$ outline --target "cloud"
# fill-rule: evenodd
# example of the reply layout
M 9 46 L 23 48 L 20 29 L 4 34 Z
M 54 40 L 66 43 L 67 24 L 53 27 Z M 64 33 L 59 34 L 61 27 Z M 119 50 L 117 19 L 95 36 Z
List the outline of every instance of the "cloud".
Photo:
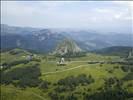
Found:
M 115 31 L 116 28 L 124 28 L 125 26 L 125 30 L 119 29 L 125 32 L 128 30 L 130 31 L 131 22 L 132 18 L 132 13 L 131 6 L 132 8 L 131 2 L 127 2 L 117 1 L 118 2 L 108 1 L 104 2 L 104 1 L 97 2 L 89 1 L 79 2 L 81 1 L 49 1 L 18 1 L 2 1 L 2 23 L 14 25 L 25 26 L 39 27 L 62 28 L 83 28 L 88 29 L 86 28 L 93 29 L 107 31 Z

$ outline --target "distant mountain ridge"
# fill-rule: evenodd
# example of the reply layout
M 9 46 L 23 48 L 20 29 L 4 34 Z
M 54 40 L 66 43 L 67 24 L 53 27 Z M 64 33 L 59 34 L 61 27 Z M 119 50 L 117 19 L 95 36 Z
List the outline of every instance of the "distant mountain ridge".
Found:
M 24 27 L 10 26 L 6 24 L 1 24 L 1 35 L 8 34 L 17 34 L 22 35 L 29 34 L 33 32 L 35 32 L 40 30 L 42 30 L 38 28 Z
M 72 30 L 66 30 L 60 29 L 62 30 L 46 29 L 35 28 L 25 27 L 16 27 L 3 24 L 1 24 L 1 35 L 0 33 L 1 39 L 1 49 L 5 49 L 20 48 L 24 49 L 33 50 L 39 52 L 52 52 L 57 46 L 60 41 L 62 41 L 66 38 L 71 38 L 78 46 L 80 48 L 83 50 L 89 51 L 97 49 L 100 49 L 113 46 L 132 46 L 132 37 L 130 33 L 128 34 L 101 34 L 95 31 L 84 30 L 75 30 L 77 31 L 70 29 Z
M 80 45 L 82 49 L 89 50 L 101 49 L 104 48 L 114 46 L 133 46 L 133 35 L 132 33 L 122 34 L 117 33 L 107 34 L 101 34 L 96 32 L 90 31 L 92 32 L 88 31 L 81 31 L 77 32 L 68 33 L 70 36 L 71 37 Z
M 4 27 L 8 27 L 10 26 L 5 26 L 0 28 L 4 28 L 4 29 L 2 29 L 3 31 L 1 31 L 1 49 L 7 49 L 20 48 L 24 49 L 33 50 L 39 52 L 50 52 L 55 48 L 59 41 L 63 39 L 64 37 L 63 35 L 59 34 L 54 34 L 49 30 L 48 29 L 44 29 L 40 30 L 41 29 L 36 30 L 36 28 L 33 32 L 32 30 L 28 31 L 28 32 L 29 33 L 21 34 L 22 27 L 18 29 L 18 33 L 13 33 L 14 29 L 14 27 L 12 28 L 11 26 L 10 29 L 13 29 L 13 31 L 8 31 L 7 33 L 7 30 L 5 32 L 4 30 L 5 29 L 8 29 Z M 22 30 L 27 32 L 27 30 L 23 29 L 25 30 Z

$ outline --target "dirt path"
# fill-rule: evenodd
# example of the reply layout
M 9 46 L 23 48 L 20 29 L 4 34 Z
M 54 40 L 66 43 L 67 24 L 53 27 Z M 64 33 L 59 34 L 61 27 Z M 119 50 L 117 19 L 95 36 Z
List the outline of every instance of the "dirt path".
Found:
M 85 65 L 80 65 L 76 67 L 71 68 L 59 71 L 50 72 L 42 73 L 42 75 L 53 74 L 67 71 L 75 69 L 86 66 L 87 65 L 89 64 L 83 64 Z M 101 63 L 105 61 L 70 61 L 69 64 L 75 62 L 86 62 L 84 63 L 91 62 L 97 62 Z M 49 61 L 52 62 L 56 62 L 54 61 Z
M 39 100 L 47 100 L 45 98 L 33 92 L 29 92 L 32 94 L 39 98 L 41 99 Z
M 89 64 L 84 64 L 86 65 L 80 65 L 76 67 L 71 68 L 59 71 L 50 72 L 42 73 L 42 75 L 53 74 L 63 72 L 75 69 L 86 66 L 87 65 Z

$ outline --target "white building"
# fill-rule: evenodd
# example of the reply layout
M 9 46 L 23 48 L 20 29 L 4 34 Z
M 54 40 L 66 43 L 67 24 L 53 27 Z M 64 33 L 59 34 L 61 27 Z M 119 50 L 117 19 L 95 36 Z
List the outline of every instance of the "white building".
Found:
M 60 63 L 63 64 L 65 63 L 64 57 L 63 59 L 62 57 Z
M 63 59 L 62 57 L 59 62 L 56 63 L 60 65 L 66 64 L 65 61 L 64 57 Z
M 31 60 L 33 59 L 33 56 L 31 55 L 29 55 L 25 58 L 30 61 Z

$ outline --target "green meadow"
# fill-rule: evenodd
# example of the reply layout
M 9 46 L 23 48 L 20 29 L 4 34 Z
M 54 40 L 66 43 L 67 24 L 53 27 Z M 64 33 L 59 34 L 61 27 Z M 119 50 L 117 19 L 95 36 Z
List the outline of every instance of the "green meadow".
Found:
M 14 78 L 10 81 L 3 81 L 6 83 L 1 83 L 1 96 L 2 100 L 28 100 L 40 100 L 88 100 L 90 99 L 86 99 L 88 95 L 92 95 L 96 93 L 99 93 L 105 89 L 106 84 L 106 80 L 110 79 L 111 78 L 115 80 L 114 83 L 111 83 L 111 87 L 108 87 L 113 90 L 114 90 L 114 88 L 117 83 L 116 79 L 117 80 L 122 80 L 122 84 L 120 86 L 122 89 L 131 94 L 133 94 L 133 82 L 132 78 L 127 80 L 123 80 L 123 78 L 127 76 L 131 71 L 132 70 L 124 71 L 120 68 L 124 65 L 117 63 L 113 64 L 105 62 L 112 61 L 120 61 L 124 60 L 118 56 L 108 56 L 91 53 L 87 53 L 87 55 L 83 57 L 79 57 L 69 58 L 69 60 L 65 59 L 66 64 L 64 65 L 58 65 L 57 62 L 58 62 L 60 58 L 58 57 L 40 54 L 36 54 L 35 59 L 40 59 L 38 60 L 34 60 L 24 63 L 23 64 L 23 59 L 25 61 L 27 55 L 32 54 L 26 51 L 16 50 L 17 53 L 13 54 L 9 51 L 1 53 L 1 66 L 5 63 L 11 67 L 3 70 L 1 67 L 1 73 L 5 73 L 3 75 L 13 72 L 17 71 L 21 72 L 20 69 L 28 68 L 33 65 L 37 65 L 38 68 L 40 72 L 36 80 L 41 80 L 41 83 L 40 81 L 36 84 L 32 81 L 34 84 L 30 85 L 27 83 L 28 84 L 21 83 L 21 77 L 19 77 L 19 73 L 15 73 L 15 80 Z M 72 83 L 72 88 L 66 85 L 68 84 L 63 83 L 59 83 L 63 78 L 65 82 L 71 85 L 70 80 L 72 76 L 72 81 L 75 79 L 82 81 L 78 84 L 74 85 L 76 83 Z M 91 76 L 93 80 L 92 82 L 86 83 L 86 81 L 87 81 L 89 76 Z M 86 80 L 82 80 L 79 77 L 80 75 L 85 77 L 82 77 Z M 94 63 L 92 64 L 87 62 L 91 62 L 92 61 L 98 62 L 99 63 Z M 14 64 L 15 61 L 22 61 L 18 63 Z M 32 77 L 32 72 L 28 71 L 28 76 L 29 72 Z M 106 63 L 101 63 L 97 61 L 101 61 Z M 131 100 L 131 97 L 128 99 L 127 100 Z M 14 75 L 14 73 L 13 73 L 9 75 Z M 98 100 L 96 99 L 91 99 L 94 100 Z M 63 88 L 65 87 L 66 89 Z M 109 99 L 112 100 L 114 99 Z M 125 100 L 127 99 L 122 99 Z

